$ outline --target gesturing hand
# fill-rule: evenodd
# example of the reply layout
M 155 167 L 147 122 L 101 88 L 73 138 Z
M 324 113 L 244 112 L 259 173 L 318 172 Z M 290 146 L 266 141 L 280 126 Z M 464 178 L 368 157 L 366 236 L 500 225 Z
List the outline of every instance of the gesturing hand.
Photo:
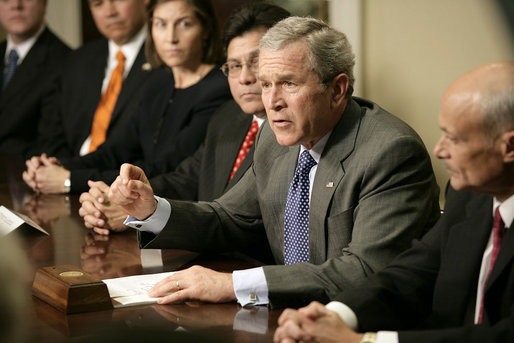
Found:
M 136 166 L 129 164 L 123 164 L 120 169 L 120 174 L 111 185 L 109 191 L 109 200 L 116 205 L 120 206 L 124 212 L 140 220 L 144 220 L 155 212 L 157 205 L 152 188 L 143 170 Z

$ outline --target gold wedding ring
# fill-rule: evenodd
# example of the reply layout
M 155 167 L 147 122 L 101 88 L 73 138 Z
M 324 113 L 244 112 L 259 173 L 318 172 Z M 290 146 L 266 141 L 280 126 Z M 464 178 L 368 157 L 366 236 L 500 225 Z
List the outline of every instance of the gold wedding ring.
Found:
M 176 282 L 176 286 L 179 291 L 181 289 L 180 286 L 178 279 Z

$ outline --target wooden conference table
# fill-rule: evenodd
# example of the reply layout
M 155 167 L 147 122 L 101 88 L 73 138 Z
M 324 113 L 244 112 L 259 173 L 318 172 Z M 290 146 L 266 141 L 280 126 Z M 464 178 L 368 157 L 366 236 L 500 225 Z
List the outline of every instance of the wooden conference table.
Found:
M 30 279 L 27 283 L 28 291 L 37 269 L 41 267 L 71 264 L 101 279 L 182 269 L 196 264 L 227 272 L 234 270 L 258 266 L 260 262 L 237 255 L 204 255 L 182 250 L 164 250 L 155 252 L 161 255 L 162 265 L 143 267 L 135 233 L 133 230 L 107 236 L 96 235 L 85 227 L 78 213 L 78 195 L 36 195 L 20 180 L 24 162 L 0 155 L 0 162 L 4 166 L 0 170 L 0 204 L 29 216 L 49 232 L 49 237 L 25 227 L 17 229 L 30 266 Z M 220 342 L 271 342 L 280 311 L 261 307 L 244 309 L 235 303 L 222 304 L 190 303 L 167 305 L 148 305 L 122 308 L 110 310 L 66 315 L 35 297 L 31 297 L 31 318 L 28 324 L 30 341 L 44 342 L 79 341 L 109 332 L 124 331 L 138 329 L 173 336 L 177 331 L 188 332 Z

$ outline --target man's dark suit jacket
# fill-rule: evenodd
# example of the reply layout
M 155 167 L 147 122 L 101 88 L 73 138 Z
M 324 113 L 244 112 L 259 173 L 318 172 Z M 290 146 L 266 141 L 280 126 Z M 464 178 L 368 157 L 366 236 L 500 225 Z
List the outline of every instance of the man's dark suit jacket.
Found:
M 105 38 L 86 44 L 71 54 L 65 66 L 60 86 L 58 101 L 58 110 L 48 116 L 40 129 L 40 151 L 59 158 L 66 158 L 78 156 L 81 146 L 90 133 L 95 111 L 101 98 L 102 83 L 104 79 L 108 56 L 108 42 Z M 108 140 L 114 128 L 128 121 L 137 110 L 141 92 L 150 73 L 142 69 L 145 60 L 143 44 L 129 73 L 124 80 L 110 122 L 106 140 Z
M 270 306 L 275 307 L 306 305 L 310 300 L 326 300 L 368 275 L 384 267 L 399 253 L 409 247 L 413 238 L 422 236 L 439 218 L 438 189 L 432 169 L 430 159 L 422 141 L 410 127 L 375 104 L 364 99 L 352 98 L 327 141 L 318 166 L 312 190 L 309 217 L 309 254 L 311 262 L 284 266 L 283 232 L 285 206 L 288 189 L 296 168 L 300 146 L 280 146 L 267 122 L 259 129 L 253 164 L 235 186 L 214 202 L 200 202 L 196 203 L 171 200 L 172 213 L 164 229 L 156 236 L 147 232 L 140 232 L 141 243 L 147 248 L 178 248 L 200 251 L 226 251 L 270 245 L 276 265 L 263 267 L 269 292 Z
M 155 194 L 165 198 L 198 201 L 211 201 L 219 197 L 235 184 L 249 167 L 253 160 L 253 147 L 248 153 L 230 182 L 229 177 L 240 148 L 252 123 L 253 116 L 243 112 L 234 100 L 230 100 L 218 109 L 211 119 L 209 124 L 204 142 L 195 153 L 180 163 L 175 171 L 152 178 L 150 182 Z
M 49 113 L 55 111 L 52 100 L 56 91 L 56 84 L 61 72 L 66 56 L 71 50 L 52 32 L 46 27 L 40 35 L 22 62 L 17 68 L 15 73 L 3 92 L 0 86 L 0 136 L 0 153 L 22 155 L 26 157 L 34 149 L 40 120 L 45 112 Z M 4 41 L 0 45 L 0 85 L 3 83 L 4 57 L 8 42 Z
M 454 190 L 449 187 L 444 213 L 434 228 L 420 241 L 396 259 L 392 264 L 376 275 L 369 278 L 363 285 L 334 297 L 348 305 L 356 313 L 361 331 L 372 331 L 388 329 L 399 330 L 399 342 L 481 342 L 514 342 L 514 233 L 511 226 L 507 231 L 502 246 L 486 287 L 482 325 L 474 325 L 474 318 L 478 280 L 483 254 L 492 229 L 492 197 L 480 194 Z

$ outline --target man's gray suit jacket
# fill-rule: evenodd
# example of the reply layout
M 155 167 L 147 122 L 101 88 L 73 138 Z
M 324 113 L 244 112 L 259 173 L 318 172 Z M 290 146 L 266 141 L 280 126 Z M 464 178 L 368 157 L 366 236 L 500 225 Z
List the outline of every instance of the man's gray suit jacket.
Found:
M 353 98 L 348 104 L 341 118 L 332 131 L 320 159 L 313 186 L 310 205 L 309 230 L 310 262 L 284 266 L 283 237 L 284 212 L 289 185 L 294 174 L 300 146 L 279 146 L 267 122 L 261 128 L 255 148 L 254 163 L 236 186 L 215 201 L 198 203 L 170 201 L 172 207 L 171 216 L 162 232 L 156 237 L 144 231 L 140 236 L 145 248 L 179 248 L 200 251 L 225 251 L 254 246 L 267 237 L 277 265 L 264 267 L 271 307 L 302 306 L 312 300 L 327 301 L 335 294 L 385 266 L 398 254 L 410 246 L 412 239 L 423 235 L 439 218 L 438 189 L 433 173 L 429 156 L 421 139 L 410 127 L 375 104 L 366 100 Z

